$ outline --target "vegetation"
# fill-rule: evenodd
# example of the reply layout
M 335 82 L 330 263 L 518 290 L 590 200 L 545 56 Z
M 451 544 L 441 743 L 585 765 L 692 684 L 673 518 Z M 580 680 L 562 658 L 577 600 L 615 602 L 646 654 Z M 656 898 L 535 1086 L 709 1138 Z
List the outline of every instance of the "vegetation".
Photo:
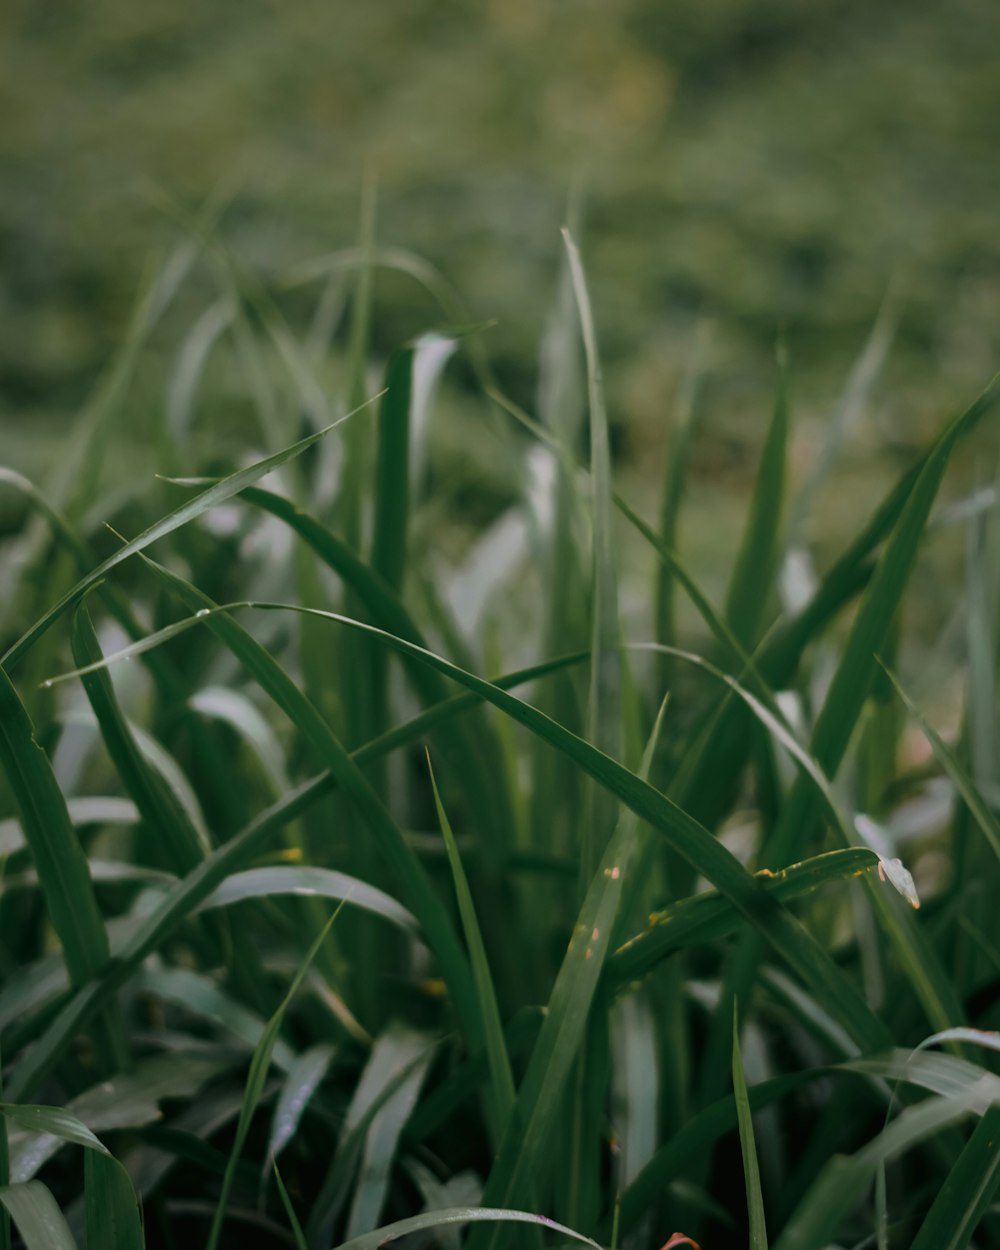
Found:
M 570 234 L 541 356 L 537 411 L 525 412 L 499 388 L 483 334 L 433 267 L 375 244 L 370 197 L 359 246 L 331 259 L 315 309 L 287 308 L 233 257 L 206 220 L 195 220 L 144 290 L 122 348 L 39 489 L 11 466 L 1 476 L 21 515 L 6 553 L 0 748 L 4 793 L 0 1034 L 3 1062 L 0 1246 L 59 1247 L 299 1246 L 468 1245 L 718 1246 L 998 1246 L 1000 962 L 994 916 L 1000 845 L 996 681 L 1000 532 L 992 487 L 934 511 L 953 453 L 995 431 L 995 385 L 942 425 L 829 561 L 813 569 L 803 546 L 803 522 L 836 449 L 837 430 L 798 494 L 788 484 L 792 412 L 783 350 L 751 500 L 724 594 L 676 549 L 693 428 L 680 402 L 655 526 L 616 493 L 596 329 L 580 255 Z M 908 666 L 907 591 L 927 546 L 958 527 L 968 535 L 961 613 L 919 675 Z M 373 380 L 374 272 L 383 265 L 414 280 L 440 308 Z M 132 389 L 144 352 L 168 358 L 166 417 L 144 418 Z M 209 285 L 203 313 L 167 352 L 176 302 Z M 447 362 L 457 378 L 438 421 L 438 385 Z M 925 697 L 961 687 L 960 703 L 928 707 Z M 229 403 L 203 404 L 207 375 Z

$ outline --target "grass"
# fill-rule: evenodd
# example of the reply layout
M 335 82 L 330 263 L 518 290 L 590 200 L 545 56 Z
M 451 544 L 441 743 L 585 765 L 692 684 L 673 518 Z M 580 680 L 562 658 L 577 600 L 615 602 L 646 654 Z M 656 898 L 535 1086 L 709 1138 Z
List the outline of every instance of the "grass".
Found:
M 997 1246 L 1000 966 L 991 905 L 999 881 L 996 758 L 996 508 L 969 505 L 968 647 L 938 651 L 968 692 L 955 727 L 939 729 L 906 659 L 906 610 L 953 451 L 994 417 L 995 385 L 942 426 L 803 597 L 789 596 L 780 576 L 805 517 L 785 506 L 794 415 L 784 350 L 746 528 L 720 608 L 678 550 L 697 375 L 682 398 L 657 534 L 615 489 L 597 330 L 581 255 L 570 234 L 541 366 L 539 413 L 526 413 L 498 391 L 480 331 L 455 329 L 456 298 L 434 278 L 450 334 L 402 344 L 373 383 L 375 210 L 366 209 L 345 325 L 326 328 L 348 344 L 339 391 L 325 386 L 311 340 L 202 226 L 151 286 L 112 376 L 122 383 L 86 409 L 48 484 L 5 467 L 0 482 L 20 500 L 24 522 L 7 546 L 0 752 L 2 790 L 0 1247 L 73 1247 L 381 1246 L 388 1240 L 482 1250 L 582 1241 L 599 1246 Z M 225 326 L 185 357 L 187 396 L 213 358 L 245 405 L 246 420 L 173 422 L 152 448 L 165 480 L 108 482 L 101 460 L 110 438 L 128 442 L 128 375 L 136 354 L 155 345 L 160 311 L 200 268 L 229 307 Z M 514 488 L 462 568 L 437 502 L 432 383 L 451 352 L 466 372 L 464 440 L 493 447 Z M 625 542 L 641 544 L 648 572 L 638 588 L 620 559 Z M 639 592 L 650 605 L 639 630 L 622 606 Z M 700 623 L 683 625 L 682 596 Z

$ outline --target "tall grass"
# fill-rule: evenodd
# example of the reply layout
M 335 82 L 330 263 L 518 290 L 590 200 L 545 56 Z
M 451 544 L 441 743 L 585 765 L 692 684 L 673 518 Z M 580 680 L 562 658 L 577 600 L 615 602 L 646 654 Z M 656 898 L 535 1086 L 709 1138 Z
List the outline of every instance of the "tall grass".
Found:
M 998 1246 L 1000 954 L 994 914 L 1000 848 L 996 661 L 1000 599 L 994 495 L 980 493 L 951 514 L 969 527 L 964 700 L 957 734 L 935 729 L 901 651 L 907 593 L 955 447 L 993 417 L 995 386 L 957 415 L 858 523 L 855 539 L 802 594 L 782 579 L 809 502 L 786 506 L 792 412 L 784 352 L 748 517 L 721 607 L 676 549 L 697 384 L 695 369 L 674 429 L 658 534 L 615 492 L 597 330 L 580 253 L 570 235 L 540 368 L 538 414 L 527 413 L 498 389 L 483 340 L 442 278 L 413 257 L 379 248 L 369 202 L 360 247 L 313 268 L 331 275 L 312 324 L 300 332 L 203 222 L 144 294 L 110 391 L 86 409 L 46 485 L 5 467 L 0 485 L 19 494 L 25 523 L 7 542 L 0 728 L 2 893 L 0 1248 L 213 1246 L 376 1247 L 391 1239 L 479 1250 L 574 1239 L 601 1246 Z M 466 410 L 449 435 L 504 486 L 492 520 L 457 561 L 429 424 L 441 366 L 456 355 Z M 196 271 L 217 286 L 177 356 L 166 434 L 128 401 L 136 360 L 168 336 L 171 301 Z M 431 334 L 399 347 L 377 381 L 369 361 L 383 265 L 424 284 Z M 619 604 L 625 541 L 646 551 L 648 634 L 625 627 Z M 165 481 L 107 471 L 135 421 L 135 455 L 152 447 Z M 222 414 L 196 407 L 210 367 L 227 378 Z M 679 625 L 686 597 L 700 624 Z M 349 308 L 345 335 L 329 318 Z

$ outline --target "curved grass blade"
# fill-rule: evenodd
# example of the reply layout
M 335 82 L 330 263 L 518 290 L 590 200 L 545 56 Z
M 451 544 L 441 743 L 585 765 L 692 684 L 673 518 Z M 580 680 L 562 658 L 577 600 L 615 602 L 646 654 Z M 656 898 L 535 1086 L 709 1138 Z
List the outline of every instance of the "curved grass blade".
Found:
M 278 1192 L 295 1241 L 296 1250 L 308 1250 L 308 1244 L 286 1188 L 276 1162 L 272 1162 L 272 1167 Z
M 166 535 L 181 527 L 210 508 L 234 496 L 276 468 L 300 455 L 338 426 L 379 397 L 375 396 L 358 408 L 322 429 L 277 452 L 218 481 L 153 524 L 114 553 L 68 591 L 0 657 L 0 664 L 11 669 L 64 612 L 74 605 L 112 569 Z
M 749 1222 L 749 1250 L 767 1250 L 768 1244 L 758 1161 L 755 1142 L 753 1122 L 739 1042 L 738 1010 L 733 1011 L 732 1071 L 735 1101 L 744 1171 Z
M 661 961 L 677 951 L 691 945 L 712 943 L 729 936 L 739 928 L 742 918 L 730 901 L 715 890 L 681 900 L 650 916 L 650 925 L 610 955 L 606 972 L 607 981 L 613 992 L 650 973 Z M 875 851 L 858 847 L 827 852 L 774 873 L 764 869 L 755 875 L 765 890 L 784 902 L 811 892 L 827 882 L 859 876 L 876 867 L 879 861 Z
M 911 1246 L 911 1250 L 965 1250 L 987 1209 L 1000 1182 L 1000 1104 L 995 1104 L 982 1116 L 964 1149 L 951 1170 Z
M 205 1250 L 216 1250 L 224 1222 L 235 1171 L 254 1115 L 260 1100 L 279 1038 L 279 1031 L 288 1008 L 295 997 L 308 971 L 344 905 L 342 901 L 313 942 L 299 967 L 286 995 L 268 1022 L 256 1046 L 252 1057 L 234 1140 Z
M 315 866 L 293 866 L 275 865 L 230 874 L 198 907 L 195 914 L 256 898 L 289 895 L 325 898 L 347 902 L 380 917 L 409 933 L 416 934 L 419 929 L 415 917 L 384 891 L 343 873 Z
M 495 1144 L 499 1144 L 515 1101 L 515 1087 L 492 976 L 472 897 L 452 828 L 440 797 L 429 753 L 427 762 L 437 814 L 447 852 L 467 946 L 469 951 L 479 1008 L 483 1023 L 483 1032 L 489 1069 L 488 1106 Z
M 0 1202 L 6 1209 L 21 1235 L 26 1250 L 79 1250 L 66 1221 L 49 1189 L 39 1181 L 32 1181 L 25 1184 L 0 1188 Z
M 602 1250 L 597 1242 L 545 1216 L 522 1211 L 483 1207 L 464 1207 L 425 1212 L 358 1236 L 341 1244 L 336 1250 L 377 1250 L 389 1242 L 408 1234 L 455 1224 L 490 1222 L 511 1222 L 531 1224 L 554 1232 L 597 1249 Z
M 86 1215 L 86 1250 L 144 1250 L 145 1245 L 138 1199 L 128 1174 L 122 1165 L 111 1156 L 88 1150 L 84 1157 L 84 1192 Z

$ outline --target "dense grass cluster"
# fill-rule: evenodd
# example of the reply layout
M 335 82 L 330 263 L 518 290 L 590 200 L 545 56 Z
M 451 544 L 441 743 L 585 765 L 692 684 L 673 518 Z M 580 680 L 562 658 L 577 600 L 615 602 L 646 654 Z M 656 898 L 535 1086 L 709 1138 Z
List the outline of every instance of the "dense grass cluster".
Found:
M 5 545 L 0 731 L 2 790 L 0 1248 L 175 1249 L 182 1246 L 380 1247 L 387 1239 L 476 1250 L 577 1241 L 599 1246 L 904 1247 L 1000 1247 L 994 1192 L 1000 1177 L 1000 954 L 995 917 L 1000 841 L 996 677 L 1000 534 L 992 489 L 932 516 L 953 449 L 992 419 L 993 388 L 953 420 L 857 525 L 854 541 L 819 575 L 802 571 L 801 508 L 785 507 L 790 417 L 784 366 L 725 600 L 716 606 L 675 550 L 690 428 L 676 411 L 660 516 L 652 528 L 615 492 L 595 332 L 579 253 L 567 234 L 563 277 L 541 358 L 537 413 L 524 412 L 497 388 L 481 335 L 434 270 L 366 241 L 328 266 L 347 281 L 343 303 L 323 295 L 312 332 L 301 335 L 215 240 L 183 245 L 153 280 L 121 355 L 41 490 L 10 466 L 0 483 L 23 500 L 23 526 Z M 962 599 L 964 699 L 952 742 L 935 732 L 899 674 L 904 600 L 928 525 L 948 522 L 970 533 Z M 442 518 L 429 433 L 437 381 L 452 356 L 491 417 L 457 426 L 471 453 L 505 459 L 521 494 L 459 543 Z M 101 465 L 127 441 L 130 372 L 180 287 L 203 261 L 219 295 L 180 353 L 155 454 L 164 482 L 137 475 L 109 490 Z M 398 349 L 375 387 L 369 365 L 375 262 L 400 266 L 442 303 L 436 331 Z M 217 424 L 197 406 L 200 373 L 223 354 L 247 418 Z M 642 633 L 619 607 L 625 535 L 655 566 Z M 344 313 L 342 368 L 332 389 L 318 361 Z M 700 623 L 678 636 L 682 601 Z

